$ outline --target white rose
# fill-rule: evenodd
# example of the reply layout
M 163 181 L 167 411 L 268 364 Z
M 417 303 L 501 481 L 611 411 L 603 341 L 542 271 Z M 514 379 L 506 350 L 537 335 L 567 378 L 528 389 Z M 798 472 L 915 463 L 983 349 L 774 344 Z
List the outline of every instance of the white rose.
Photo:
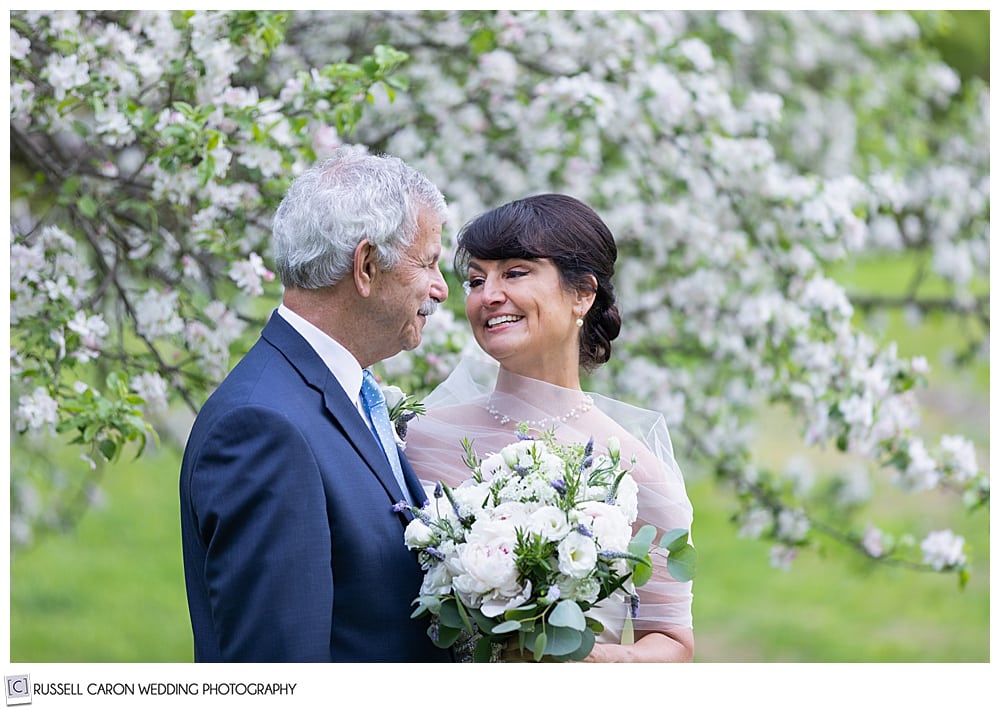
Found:
M 418 518 L 414 518 L 407 526 L 404 532 L 404 541 L 408 549 L 422 548 L 426 547 L 432 543 L 434 539 L 434 531 L 427 525 Z
M 539 534 L 548 541 L 560 540 L 570 532 L 572 527 L 564 511 L 552 506 L 546 506 L 537 510 L 529 517 L 527 527 L 530 532 Z
M 578 532 L 571 532 L 558 544 L 559 569 L 561 573 L 573 578 L 582 578 L 586 576 L 594 569 L 597 559 L 597 549 L 593 539 Z

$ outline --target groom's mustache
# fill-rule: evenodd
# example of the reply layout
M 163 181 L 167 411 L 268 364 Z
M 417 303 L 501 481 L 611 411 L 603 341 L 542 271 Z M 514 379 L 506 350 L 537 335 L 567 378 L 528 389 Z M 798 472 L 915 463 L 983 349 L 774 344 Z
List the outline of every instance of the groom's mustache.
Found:
M 435 299 L 429 297 L 418 310 L 418 314 L 424 316 L 429 316 L 436 312 L 439 304 Z

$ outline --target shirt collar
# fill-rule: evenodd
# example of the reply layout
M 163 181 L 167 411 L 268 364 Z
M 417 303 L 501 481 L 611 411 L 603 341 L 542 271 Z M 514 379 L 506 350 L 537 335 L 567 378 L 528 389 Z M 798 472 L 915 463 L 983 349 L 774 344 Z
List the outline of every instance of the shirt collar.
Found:
M 307 341 L 337 380 L 352 402 L 357 406 L 362 380 L 362 369 L 356 358 L 341 344 L 282 303 L 278 307 L 278 314 L 284 319 Z

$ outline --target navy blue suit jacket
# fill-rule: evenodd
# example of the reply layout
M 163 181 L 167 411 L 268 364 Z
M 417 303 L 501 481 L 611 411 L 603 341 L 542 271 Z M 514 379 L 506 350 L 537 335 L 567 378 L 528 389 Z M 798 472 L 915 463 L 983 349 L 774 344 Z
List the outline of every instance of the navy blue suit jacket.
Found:
M 275 311 L 255 345 L 210 397 L 197 417 L 186 445 L 180 476 L 180 511 L 185 575 L 196 661 L 311 662 L 413 662 L 450 660 L 449 654 L 435 647 L 427 635 L 427 621 L 409 618 L 423 577 L 418 561 L 403 543 L 403 530 L 411 516 L 391 509 L 403 497 L 381 448 L 339 383 L 308 343 Z M 419 483 L 401 452 L 404 471 L 418 502 L 426 500 Z

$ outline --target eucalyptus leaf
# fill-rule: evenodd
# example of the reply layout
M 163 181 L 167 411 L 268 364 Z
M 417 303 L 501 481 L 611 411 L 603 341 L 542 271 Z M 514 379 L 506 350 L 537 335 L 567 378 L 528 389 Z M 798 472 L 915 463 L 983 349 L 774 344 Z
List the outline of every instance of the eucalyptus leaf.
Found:
M 481 663 L 489 662 L 492 656 L 492 639 L 488 636 L 482 636 L 477 640 L 473 653 L 473 658 L 474 662 Z
M 579 649 L 583 641 L 585 631 L 579 631 L 573 628 L 550 626 L 546 636 L 545 654 L 552 656 L 562 656 L 573 653 Z
M 651 525 L 644 525 L 636 534 L 628 547 L 628 552 L 637 556 L 642 557 L 646 555 L 651 547 L 656 535 L 656 528 Z
M 659 543 L 660 547 L 665 548 L 672 552 L 682 548 L 687 544 L 688 534 L 688 530 L 681 528 L 675 528 L 665 533 L 662 537 Z
M 577 650 L 568 654 L 554 657 L 555 660 L 566 661 L 580 661 L 587 657 L 593 649 L 596 642 L 596 638 L 594 633 L 589 628 L 581 633 L 581 643 Z
M 542 630 L 535 638 L 533 646 L 533 657 L 536 662 L 541 661 L 545 652 L 547 641 L 547 634 Z
M 671 552 L 667 560 L 668 571 L 675 580 L 682 582 L 690 581 L 694 578 L 696 569 L 697 554 L 694 548 L 690 546 L 684 546 L 686 547 L 676 552 Z
M 643 585 L 648 582 L 651 577 L 653 572 L 652 561 L 649 555 L 647 554 L 644 560 L 645 564 L 635 564 L 632 575 L 633 583 L 638 587 Z
M 507 620 L 493 627 L 489 632 L 491 634 L 496 635 L 518 631 L 521 627 L 521 621 L 517 620 Z
M 555 607 L 548 618 L 548 621 L 551 625 L 559 627 L 566 627 L 580 631 L 586 629 L 586 619 L 581 609 L 575 601 L 568 599 L 559 602 Z
M 442 626 L 437 626 L 437 638 L 431 637 L 434 644 L 439 648 L 446 649 L 452 646 L 458 638 L 461 632 L 461 628 L 457 628 Z M 430 636 L 431 630 L 428 631 Z
M 438 613 L 441 626 L 457 629 L 465 628 L 466 624 L 460 611 L 454 599 L 450 598 L 443 602 Z

